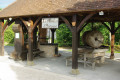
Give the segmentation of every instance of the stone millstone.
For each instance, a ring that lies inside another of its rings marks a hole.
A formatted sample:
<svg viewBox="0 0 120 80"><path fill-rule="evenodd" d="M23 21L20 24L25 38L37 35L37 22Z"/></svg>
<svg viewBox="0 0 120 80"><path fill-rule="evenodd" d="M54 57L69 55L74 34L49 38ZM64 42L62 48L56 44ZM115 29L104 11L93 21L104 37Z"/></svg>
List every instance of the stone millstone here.
<svg viewBox="0 0 120 80"><path fill-rule="evenodd" d="M82 39L84 44L87 45L88 45L94 48L98 48L99 47L103 44L104 38L101 32L97 31L98 30L94 30L92 31L88 31L84 33Z"/></svg>

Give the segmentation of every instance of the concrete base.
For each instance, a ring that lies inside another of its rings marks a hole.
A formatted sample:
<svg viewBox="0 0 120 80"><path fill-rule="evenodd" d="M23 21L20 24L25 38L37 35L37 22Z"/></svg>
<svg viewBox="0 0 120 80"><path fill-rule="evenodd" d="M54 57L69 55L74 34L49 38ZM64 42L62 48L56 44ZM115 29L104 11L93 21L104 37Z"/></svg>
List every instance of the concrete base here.
<svg viewBox="0 0 120 80"><path fill-rule="evenodd" d="M34 64L34 62L32 61L27 61L27 65L29 66L33 66Z"/></svg>
<svg viewBox="0 0 120 80"><path fill-rule="evenodd" d="M110 59L114 59L116 57L114 56L110 56Z"/></svg>
<svg viewBox="0 0 120 80"><path fill-rule="evenodd" d="M80 74L79 69L72 69L71 74L76 75Z"/></svg>

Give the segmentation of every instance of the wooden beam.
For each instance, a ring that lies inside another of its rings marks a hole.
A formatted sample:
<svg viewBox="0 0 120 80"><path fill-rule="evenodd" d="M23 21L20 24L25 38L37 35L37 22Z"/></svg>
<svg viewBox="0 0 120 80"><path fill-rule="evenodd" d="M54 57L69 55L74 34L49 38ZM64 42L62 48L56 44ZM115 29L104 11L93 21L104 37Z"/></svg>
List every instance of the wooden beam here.
<svg viewBox="0 0 120 80"><path fill-rule="evenodd" d="M72 34L72 74L79 74L78 65L78 36L77 27L73 27L72 31L73 29Z"/></svg>
<svg viewBox="0 0 120 80"><path fill-rule="evenodd" d="M72 29L72 74L79 74L78 65L78 35L76 23L77 23L77 19L76 15L73 15L72 22L75 22L71 25L73 26Z"/></svg>
<svg viewBox="0 0 120 80"><path fill-rule="evenodd" d="M32 28L32 32L33 31L39 22L42 17L39 17L35 22Z"/></svg>
<svg viewBox="0 0 120 80"><path fill-rule="evenodd" d="M78 47L80 47L80 30L78 33Z"/></svg>
<svg viewBox="0 0 120 80"><path fill-rule="evenodd" d="M3 31L4 24L4 20L0 20L0 30L1 28L0 33L0 56L4 56L4 33L2 33Z"/></svg>
<svg viewBox="0 0 120 80"><path fill-rule="evenodd" d="M73 15L72 20L72 27L76 27L77 21L77 15Z"/></svg>
<svg viewBox="0 0 120 80"><path fill-rule="evenodd" d="M71 32L72 30L72 26L68 20L66 20L68 19L63 16L58 16L66 23L64 24L68 24L67 25L70 30Z"/></svg>
<svg viewBox="0 0 120 80"><path fill-rule="evenodd" d="M38 44L37 43L37 34L38 28L36 26L33 32L33 41L34 45L33 43L33 49L37 49Z"/></svg>
<svg viewBox="0 0 120 80"><path fill-rule="evenodd" d="M111 52L110 59L114 59L114 47L115 37L115 33L113 31L111 34Z"/></svg>
<svg viewBox="0 0 120 80"><path fill-rule="evenodd" d="M15 21L13 20L9 21L8 19L4 25L4 20L0 20L0 26L1 30L0 35L1 41L0 39L1 43L0 41L1 45L0 44L1 47L0 52L1 50L0 55L0 56L4 56L4 32L8 25L10 25Z"/></svg>
<svg viewBox="0 0 120 80"><path fill-rule="evenodd" d="M111 23L111 32L114 32L115 30L115 22L113 20Z"/></svg>
<svg viewBox="0 0 120 80"><path fill-rule="evenodd" d="M29 22L24 20L25 19L20 18L20 19L23 23L27 29L28 31L28 28Z"/></svg>
<svg viewBox="0 0 120 80"><path fill-rule="evenodd" d="M54 44L54 33L56 29L51 29L52 35L52 44Z"/></svg>
<svg viewBox="0 0 120 80"><path fill-rule="evenodd" d="M111 33L111 30L108 25L107 26L104 22L100 22L108 29Z"/></svg>
<svg viewBox="0 0 120 80"><path fill-rule="evenodd" d="M84 23L86 24L82 26L79 31L80 32L88 25L88 21L87 23Z"/></svg>
<svg viewBox="0 0 120 80"><path fill-rule="evenodd" d="M80 23L77 29L78 33L81 27L82 27L84 23L88 21L95 13L90 13L92 14L87 15Z"/></svg>
<svg viewBox="0 0 120 80"><path fill-rule="evenodd" d="M31 18L30 18L28 22L29 22L30 25L27 26L28 30L28 44L29 48L28 49L27 61L28 65L33 65L33 30L32 32L33 22Z"/></svg>
<svg viewBox="0 0 120 80"><path fill-rule="evenodd" d="M9 20L7 20L3 27L2 33L3 31L4 33L4 31L6 28L9 22Z"/></svg>
<svg viewBox="0 0 120 80"><path fill-rule="evenodd" d="M2 33L3 32L4 33L8 26L9 26L16 20L11 20L10 22L8 19L4 25Z"/></svg>
<svg viewBox="0 0 120 80"><path fill-rule="evenodd" d="M120 27L120 24L115 30L116 33L117 31Z"/></svg>

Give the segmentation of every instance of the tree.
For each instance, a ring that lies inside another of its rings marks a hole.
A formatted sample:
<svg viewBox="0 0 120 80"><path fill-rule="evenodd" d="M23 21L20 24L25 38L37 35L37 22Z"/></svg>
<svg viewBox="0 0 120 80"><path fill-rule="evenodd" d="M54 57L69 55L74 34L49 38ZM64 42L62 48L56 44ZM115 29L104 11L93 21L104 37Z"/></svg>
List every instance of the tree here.
<svg viewBox="0 0 120 80"><path fill-rule="evenodd" d="M56 29L56 34L57 42L59 45L60 46L71 46L72 44L72 34L70 30L69 29L66 24L61 24L57 30Z"/></svg>

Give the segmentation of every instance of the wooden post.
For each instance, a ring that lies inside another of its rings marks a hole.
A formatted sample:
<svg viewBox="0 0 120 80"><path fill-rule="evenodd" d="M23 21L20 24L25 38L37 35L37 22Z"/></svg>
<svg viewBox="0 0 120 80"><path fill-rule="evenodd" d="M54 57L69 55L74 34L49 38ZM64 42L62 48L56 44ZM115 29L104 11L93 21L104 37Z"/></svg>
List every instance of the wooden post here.
<svg viewBox="0 0 120 80"><path fill-rule="evenodd" d="M77 19L76 15L73 15L72 24L73 28L72 26L72 74L79 74L78 65L78 35L76 23Z"/></svg>
<svg viewBox="0 0 120 80"><path fill-rule="evenodd" d="M52 44L54 44L54 35L55 29L51 29L52 35Z"/></svg>
<svg viewBox="0 0 120 80"><path fill-rule="evenodd" d="M38 40L40 46L40 38L41 26L41 22L38 26Z"/></svg>
<svg viewBox="0 0 120 80"><path fill-rule="evenodd" d="M114 47L115 37L115 33L113 32L111 32L111 52L110 59L114 59L115 55L114 57Z"/></svg>
<svg viewBox="0 0 120 80"><path fill-rule="evenodd" d="M59 17L62 19L67 25L69 29L71 30L72 33L72 74L79 74L79 69L78 69L78 32L81 31L84 28L84 26L86 26L88 23L84 25L85 22L87 22L95 13L91 13L87 15L82 21L81 20L78 26L76 25L77 24L77 15L73 15L73 18L72 18L72 25L71 25L70 20L67 19L68 19L62 16ZM84 26L83 25L84 25ZM83 26L83 27L82 26ZM82 29L81 28L82 28ZM81 29L81 30L80 29Z"/></svg>
<svg viewBox="0 0 120 80"><path fill-rule="evenodd" d="M80 47L80 30L78 33L78 47Z"/></svg>
<svg viewBox="0 0 120 80"><path fill-rule="evenodd" d="M42 17L38 17L38 18L34 23L33 25L33 21L30 17L29 20L30 21L26 21L22 18L19 19L24 23L24 24L26 27L28 31L28 48L27 61L28 66L29 65L33 65L33 32L37 25L38 25L41 18Z"/></svg>
<svg viewBox="0 0 120 80"><path fill-rule="evenodd" d="M114 59L115 55L114 57L114 48L115 36L115 22L114 21L110 24L111 26L111 52L110 59Z"/></svg>
<svg viewBox="0 0 120 80"><path fill-rule="evenodd" d="M115 55L114 57L114 47L115 37L115 33L119 27L118 28L117 27L115 31L115 22L113 22L111 23L113 24L109 23L111 28L110 29L108 25L106 25L103 21L102 23L110 32L110 37L111 41L110 39L111 45L111 52L110 59L114 59Z"/></svg>
<svg viewBox="0 0 120 80"><path fill-rule="evenodd" d="M33 66L33 33L32 29L33 25L33 21L30 19L29 21L30 25L28 25L28 47L29 45L28 49L27 60L27 64L31 66L32 64Z"/></svg>
<svg viewBox="0 0 120 80"><path fill-rule="evenodd" d="M38 28L36 27L33 32L33 41L34 45L33 43L33 49L37 49L37 34Z"/></svg>
<svg viewBox="0 0 120 80"><path fill-rule="evenodd" d="M3 32L4 20L0 20L0 56L4 56L4 32Z"/></svg>

